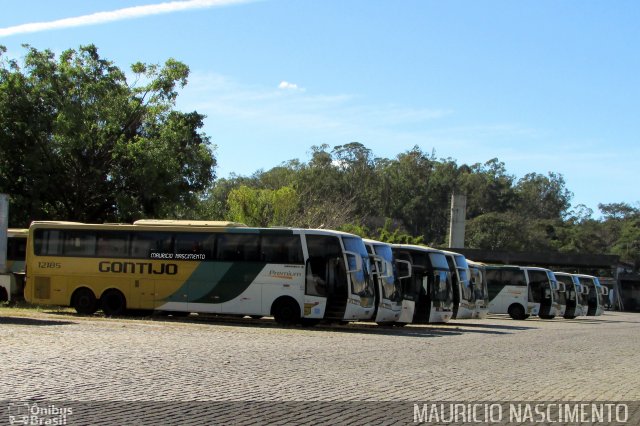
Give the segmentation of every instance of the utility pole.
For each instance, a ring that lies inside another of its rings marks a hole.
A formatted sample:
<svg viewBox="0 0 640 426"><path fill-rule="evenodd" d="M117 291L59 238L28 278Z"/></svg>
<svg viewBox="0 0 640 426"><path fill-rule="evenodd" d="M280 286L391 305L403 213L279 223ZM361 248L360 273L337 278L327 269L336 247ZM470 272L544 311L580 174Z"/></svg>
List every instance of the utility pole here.
<svg viewBox="0 0 640 426"><path fill-rule="evenodd" d="M465 234L466 206L466 195L460 195L452 194L451 201L451 216L450 221L449 244L449 248L464 248Z"/></svg>

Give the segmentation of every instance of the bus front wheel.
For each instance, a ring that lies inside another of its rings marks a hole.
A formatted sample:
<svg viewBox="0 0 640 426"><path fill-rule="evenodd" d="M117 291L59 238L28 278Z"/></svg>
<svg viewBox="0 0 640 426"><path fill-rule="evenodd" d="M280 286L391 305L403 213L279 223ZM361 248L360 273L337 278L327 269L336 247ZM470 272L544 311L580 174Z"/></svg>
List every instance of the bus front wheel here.
<svg viewBox="0 0 640 426"><path fill-rule="evenodd" d="M514 304L509 307L508 312L509 315L512 319L517 320L523 320L527 318L525 311L523 306L518 304Z"/></svg>
<svg viewBox="0 0 640 426"><path fill-rule="evenodd" d="M300 307L296 301L290 298L282 298L275 301L272 307L272 313L276 322L280 324L287 325L295 324L300 321Z"/></svg>
<svg viewBox="0 0 640 426"><path fill-rule="evenodd" d="M108 290L102 295L101 300L102 309L106 317L110 317L119 316L123 315L126 309L126 300L124 295L120 291L113 289Z"/></svg>
<svg viewBox="0 0 640 426"><path fill-rule="evenodd" d="M83 315L92 315L97 311L98 307L98 302L94 294L90 289L86 288L80 288L74 292L71 302L71 306L75 309L78 314Z"/></svg>

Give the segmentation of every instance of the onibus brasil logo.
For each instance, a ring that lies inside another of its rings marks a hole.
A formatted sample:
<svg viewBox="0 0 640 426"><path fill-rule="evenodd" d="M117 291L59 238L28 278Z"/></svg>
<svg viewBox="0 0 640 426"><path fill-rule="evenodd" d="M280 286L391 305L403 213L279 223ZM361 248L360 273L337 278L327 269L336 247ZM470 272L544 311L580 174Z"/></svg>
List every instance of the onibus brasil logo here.
<svg viewBox="0 0 640 426"><path fill-rule="evenodd" d="M14 425L67 425L69 418L73 413L72 407L64 407L59 405L53 404L21 402L8 403L9 424Z"/></svg>

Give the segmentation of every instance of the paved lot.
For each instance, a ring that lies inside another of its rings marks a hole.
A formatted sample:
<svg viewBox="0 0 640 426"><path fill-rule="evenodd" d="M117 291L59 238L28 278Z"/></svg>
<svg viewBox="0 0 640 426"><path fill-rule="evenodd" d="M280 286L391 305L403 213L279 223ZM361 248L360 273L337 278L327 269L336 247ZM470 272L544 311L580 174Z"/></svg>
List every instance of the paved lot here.
<svg viewBox="0 0 640 426"><path fill-rule="evenodd" d="M159 407L171 407L179 402L208 401L375 401L640 401L640 341L638 337L640 314L610 313L598 318L514 321L505 317L459 321L445 325L408 326L403 329L384 329L373 325L359 324L311 329L278 327L269 320L238 320L233 322L193 317L183 320L86 318L50 312L18 311L3 307L0 312L0 401L94 401L98 404L108 401L160 401ZM339 405L327 403L323 407L334 407L340 412ZM187 409L195 410L199 405L191 404ZM378 423L379 418L366 421Z"/></svg>

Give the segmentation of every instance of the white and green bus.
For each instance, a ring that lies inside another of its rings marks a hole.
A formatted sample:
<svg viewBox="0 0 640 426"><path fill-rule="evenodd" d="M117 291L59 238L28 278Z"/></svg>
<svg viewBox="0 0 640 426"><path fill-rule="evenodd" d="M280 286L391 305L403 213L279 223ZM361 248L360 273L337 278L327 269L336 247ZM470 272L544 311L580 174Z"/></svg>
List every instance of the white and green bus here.
<svg viewBox="0 0 640 426"><path fill-rule="evenodd" d="M475 313L475 303L473 299L473 292L470 279L470 271L465 256L449 251L441 250L445 255L452 274L453 288L453 319L466 319L473 318Z"/></svg>
<svg viewBox="0 0 640 426"><path fill-rule="evenodd" d="M475 304L473 318L482 319L486 318L489 312L489 295L487 286L485 264L478 262L476 262L466 259L469 266L473 300Z"/></svg>
<svg viewBox="0 0 640 426"><path fill-rule="evenodd" d="M403 294L405 298L415 301L415 308L412 323L446 323L453 317L453 296L452 273L449 268L446 257L442 251L436 249L415 245L393 244L393 250L394 258L403 261L409 262L411 266L411 276L403 280Z"/></svg>
<svg viewBox="0 0 640 426"><path fill-rule="evenodd" d="M602 286L598 278L592 275L580 274L575 274L581 284L588 289L588 306L586 315L591 316L599 316L603 314L604 308L603 297L608 295L608 289L606 286Z"/></svg>
<svg viewBox="0 0 640 426"><path fill-rule="evenodd" d="M364 239L365 245L371 259L372 273L376 280L375 295L375 310L372 319L380 325L396 325L401 326L412 322L415 308L415 301L411 298L404 298L401 281L408 278L413 274L409 262L395 259L390 244L368 239Z"/></svg>
<svg viewBox="0 0 640 426"><path fill-rule="evenodd" d="M572 274L564 272L553 272L559 282L563 283L566 289L566 309L564 313L564 318L569 319L573 319L579 316L587 315L588 307L588 287L582 286L578 277Z"/></svg>
<svg viewBox="0 0 640 426"><path fill-rule="evenodd" d="M489 312L497 314L507 314L512 318L518 320L523 320L532 315L538 315L541 300L539 292L534 292L529 283L527 275L523 269L518 266L506 265L485 265L487 283L489 294Z"/></svg>
<svg viewBox="0 0 640 426"><path fill-rule="evenodd" d="M152 310L185 313L202 313L265 316L273 315L278 323L316 322L323 319L349 321L370 318L374 309L374 287L371 279L369 257L361 238L347 233L325 230L251 228L234 223L225 222L144 220L129 224L87 224L63 222L34 222L29 229L27 248L27 274L25 296L28 302L45 305L73 306L79 314L92 314L101 308L107 316L123 315L128 310Z"/></svg>

